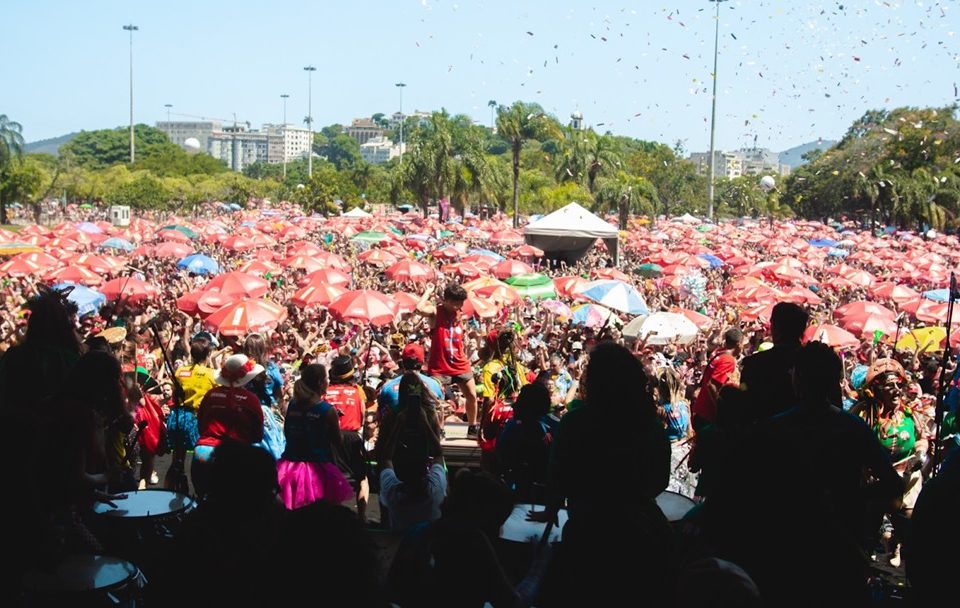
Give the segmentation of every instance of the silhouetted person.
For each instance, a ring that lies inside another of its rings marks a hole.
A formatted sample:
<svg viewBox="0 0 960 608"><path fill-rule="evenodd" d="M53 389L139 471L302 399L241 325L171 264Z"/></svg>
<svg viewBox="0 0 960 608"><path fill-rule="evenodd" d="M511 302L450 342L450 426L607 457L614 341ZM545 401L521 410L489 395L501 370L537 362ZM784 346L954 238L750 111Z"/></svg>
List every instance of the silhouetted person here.
<svg viewBox="0 0 960 608"><path fill-rule="evenodd" d="M904 546L906 561L907 575L916 595L916 605L934 605L934 601L956 596L956 572L955 549L960 541L960 529L956 524L956 518L960 510L960 448L955 448L947 457L936 476L925 484L913 510L911 539Z"/></svg>
<svg viewBox="0 0 960 608"><path fill-rule="evenodd" d="M741 385L747 393L748 406L754 420L766 419L795 405L796 396L790 374L797 353L801 346L801 340L810 316L801 306L792 303L782 302L774 306L771 316L771 336L774 346L769 349L746 357L741 364ZM836 405L841 405L840 401L836 401Z"/></svg>

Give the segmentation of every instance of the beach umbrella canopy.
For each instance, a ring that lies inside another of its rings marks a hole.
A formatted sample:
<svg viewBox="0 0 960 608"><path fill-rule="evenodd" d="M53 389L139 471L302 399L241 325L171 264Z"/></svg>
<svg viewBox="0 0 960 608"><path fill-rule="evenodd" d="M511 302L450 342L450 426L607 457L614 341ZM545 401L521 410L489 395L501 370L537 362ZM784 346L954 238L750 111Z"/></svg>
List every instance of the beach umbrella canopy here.
<svg viewBox="0 0 960 608"><path fill-rule="evenodd" d="M299 241L289 245L286 251L287 256L305 256L310 257L315 256L323 251L319 246L313 243L305 241Z"/></svg>
<svg viewBox="0 0 960 608"><path fill-rule="evenodd" d="M152 284L134 277L128 276L118 278L105 282L99 290L110 300L122 300L134 302L142 300L155 298L159 296L159 290Z"/></svg>
<svg viewBox="0 0 960 608"><path fill-rule="evenodd" d="M831 324L821 324L819 325L810 325L804 333L804 342L813 341L819 341L836 348L855 348L859 346L860 340L853 334L841 328Z"/></svg>
<svg viewBox="0 0 960 608"><path fill-rule="evenodd" d="M895 319L890 318L884 315L867 315L865 316L852 316L843 318L840 322L841 326L848 331L864 338L872 338L878 332L883 335L887 335L893 337L896 333L898 325Z"/></svg>
<svg viewBox="0 0 960 608"><path fill-rule="evenodd" d="M399 311L397 303L389 297L381 293L370 290L355 290L346 292L331 303L328 309L335 319L345 322L382 326L391 323L396 317Z"/></svg>
<svg viewBox="0 0 960 608"><path fill-rule="evenodd" d="M639 265L636 269L636 273L648 278L656 278L662 276L663 272L663 267L657 264L650 262Z"/></svg>
<svg viewBox="0 0 960 608"><path fill-rule="evenodd" d="M108 274L119 271L123 268L123 264L114 258L107 256L102 256L90 254L77 254L66 257L62 260L64 264L72 265L83 266L99 274Z"/></svg>
<svg viewBox="0 0 960 608"><path fill-rule="evenodd" d="M193 316L205 317L226 305L238 301L240 297L227 296L216 290L209 290L202 289L189 292L180 297L176 301L176 305L177 309Z"/></svg>
<svg viewBox="0 0 960 608"><path fill-rule="evenodd" d="M299 255L296 255L285 258L279 262L284 268L295 269L302 269L309 273L321 269L326 268L326 265L318 259L311 257Z"/></svg>
<svg viewBox="0 0 960 608"><path fill-rule="evenodd" d="M835 318L842 319L847 322L855 321L866 318L870 316L878 316L893 319L896 317L896 313L880 304L868 301L856 301L837 307L834 311Z"/></svg>
<svg viewBox="0 0 960 608"><path fill-rule="evenodd" d="M517 260L505 260L495 265L492 269L493 274L498 278L503 279L516 275L533 273L533 269L527 264Z"/></svg>
<svg viewBox="0 0 960 608"><path fill-rule="evenodd" d="M510 230L505 230L503 231L495 232L490 235L488 242L495 245L506 246L518 246L524 244L524 236L517 232Z"/></svg>
<svg viewBox="0 0 960 608"><path fill-rule="evenodd" d="M412 260L406 259L395 263L385 270L385 274L389 279L400 282L404 281L421 282L432 280L437 274L432 267L426 265Z"/></svg>
<svg viewBox="0 0 960 608"><path fill-rule="evenodd" d="M270 301L259 299L245 299L238 302L226 305L211 314L204 320L204 326L225 336L243 336L248 334L272 330L288 316L286 308Z"/></svg>
<svg viewBox="0 0 960 608"><path fill-rule="evenodd" d="M547 299L540 302L540 307L550 312L558 317L562 320L567 320L571 318L573 313L570 307L562 301L554 299Z"/></svg>
<svg viewBox="0 0 960 608"><path fill-rule="evenodd" d="M521 297L533 299L547 299L556 297L553 281L550 277L539 273L518 274L505 280L505 282L515 289Z"/></svg>
<svg viewBox="0 0 960 608"><path fill-rule="evenodd" d="M158 232L157 236L164 241L184 243L189 243L192 238L177 230L162 230Z"/></svg>
<svg viewBox="0 0 960 608"><path fill-rule="evenodd" d="M10 276L24 276L40 274L56 266L58 263L57 259L45 253L21 253L9 259L6 263L0 264L0 274Z"/></svg>
<svg viewBox="0 0 960 608"><path fill-rule="evenodd" d="M536 247L529 245L521 245L510 252L510 257L520 258L543 257L544 251Z"/></svg>
<svg viewBox="0 0 960 608"><path fill-rule="evenodd" d="M936 289L934 290L929 290L922 293L923 298L937 302L949 302L949 289Z"/></svg>
<svg viewBox="0 0 960 608"><path fill-rule="evenodd" d="M464 302L461 313L468 317L485 318L491 318L496 317L499 312L499 308L496 303L489 300L470 293Z"/></svg>
<svg viewBox="0 0 960 608"><path fill-rule="evenodd" d="M456 274L465 279L474 279L485 273L477 266L469 262L457 262L459 263L445 265L440 269L445 274Z"/></svg>
<svg viewBox="0 0 960 608"><path fill-rule="evenodd" d="M251 260L241 265L238 269L239 272L260 276L269 275L275 275L281 273L282 269L280 266L269 261L261 260Z"/></svg>
<svg viewBox="0 0 960 608"><path fill-rule="evenodd" d="M695 324L682 314L667 312L656 312L645 318L640 325L639 332L636 337L652 345L661 345L673 343L682 344L688 344L694 341L699 330Z"/></svg>
<svg viewBox="0 0 960 608"><path fill-rule="evenodd" d="M248 250L257 246L254 241L246 237L239 235L232 235L223 240L222 245L226 250L237 251Z"/></svg>
<svg viewBox="0 0 960 608"><path fill-rule="evenodd" d="M95 290L85 286L72 283L60 283L53 286L53 289L63 292L70 289L66 299L75 304L78 309L78 315L82 316L95 313L106 303L107 299L103 294Z"/></svg>
<svg viewBox="0 0 960 608"><path fill-rule="evenodd" d="M896 349L923 352L932 352L941 351L947 336L945 328L940 326L934 326L932 327L921 327L912 329L902 334L895 345Z"/></svg>
<svg viewBox="0 0 960 608"><path fill-rule="evenodd" d="M88 267L79 265L70 265L51 271L44 275L44 280L55 283L62 283L66 282L91 286L96 286L101 284L105 281L102 276Z"/></svg>
<svg viewBox="0 0 960 608"><path fill-rule="evenodd" d="M609 323L612 324L619 321L611 310L596 304L583 304L572 309L571 322L575 325L597 328L601 328Z"/></svg>
<svg viewBox="0 0 960 608"><path fill-rule="evenodd" d="M687 317L699 330L706 330L711 328L714 324L714 320L710 317L693 310L673 307L670 311Z"/></svg>
<svg viewBox="0 0 960 608"><path fill-rule="evenodd" d="M0 243L0 256L11 256L23 253L43 252L41 247L34 244L21 242L6 242L4 243Z"/></svg>
<svg viewBox="0 0 960 608"><path fill-rule="evenodd" d="M467 250L469 255L476 255L491 258L498 262L506 259L501 255L493 251L487 249L477 248Z"/></svg>
<svg viewBox="0 0 960 608"><path fill-rule="evenodd" d="M183 258L177 264L178 268L185 269L194 274L203 275L208 275L220 273L220 267L217 261L210 257L202 254L194 254Z"/></svg>
<svg viewBox="0 0 960 608"><path fill-rule="evenodd" d="M348 291L343 287L321 282L310 282L291 297L291 303L299 307L303 308L315 305L322 306L327 306L337 298Z"/></svg>
<svg viewBox="0 0 960 608"><path fill-rule="evenodd" d="M398 306L398 313L402 315L409 314L415 311L420 299L417 295L401 291L399 291L391 295L391 296Z"/></svg>
<svg viewBox="0 0 960 608"><path fill-rule="evenodd" d="M621 281L613 280L601 280L588 283L580 292L583 297L613 310L633 315L646 315L650 312L643 297L633 286Z"/></svg>
<svg viewBox="0 0 960 608"><path fill-rule="evenodd" d="M488 285L471 290L474 294L487 299L497 304L507 306L511 306L517 303L521 298L520 294L513 287L503 284L498 285Z"/></svg>
<svg viewBox="0 0 960 608"><path fill-rule="evenodd" d="M909 287L892 282L877 283L871 288L871 292L874 297L890 300L899 305L912 300L919 298L920 294Z"/></svg>
<svg viewBox="0 0 960 608"><path fill-rule="evenodd" d="M359 254L357 258L361 261L371 265L383 267L389 266L397 262L397 258L391 254L382 249L376 248L378 249L370 249Z"/></svg>
<svg viewBox="0 0 960 608"><path fill-rule="evenodd" d="M199 235L193 230L185 226L172 224L164 226L159 229L160 232L165 231L173 231L177 232L181 234L189 239L194 239L199 238Z"/></svg>
<svg viewBox="0 0 960 608"><path fill-rule="evenodd" d="M193 253L193 248L189 245L178 242L164 242L154 248L152 254L157 257L182 258L187 256Z"/></svg>
<svg viewBox="0 0 960 608"><path fill-rule="evenodd" d="M332 268L322 268L308 274L306 278L310 282L319 282L344 287L349 286L352 281L351 277L343 272Z"/></svg>
<svg viewBox="0 0 960 608"><path fill-rule="evenodd" d="M384 232L370 230L361 232L351 237L351 240L369 243L380 243L391 238Z"/></svg>
<svg viewBox="0 0 960 608"><path fill-rule="evenodd" d="M580 297L582 289L590 282L578 276L566 276L553 279L554 284L557 294L568 298L573 299Z"/></svg>
<svg viewBox="0 0 960 608"><path fill-rule="evenodd" d="M267 293L270 288L269 282L262 278L251 274L235 271L218 275L204 286L204 290L216 290L228 297L241 298L257 298Z"/></svg>
<svg viewBox="0 0 960 608"><path fill-rule="evenodd" d="M604 268L591 271L590 276L595 280L605 279L622 281L626 283L630 283L630 279L627 275L615 268Z"/></svg>

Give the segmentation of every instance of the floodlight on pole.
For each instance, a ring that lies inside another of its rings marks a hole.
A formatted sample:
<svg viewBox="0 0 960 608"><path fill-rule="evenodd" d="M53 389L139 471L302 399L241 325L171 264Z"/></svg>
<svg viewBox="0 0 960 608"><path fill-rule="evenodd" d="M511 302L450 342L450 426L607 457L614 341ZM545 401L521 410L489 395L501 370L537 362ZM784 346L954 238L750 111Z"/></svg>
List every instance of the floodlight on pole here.
<svg viewBox="0 0 960 608"><path fill-rule="evenodd" d="M124 30L129 32L129 107L129 138L130 160L131 165L135 162L135 146L134 129L133 106L133 32L139 30L138 26L131 24L122 26Z"/></svg>
<svg viewBox="0 0 960 608"><path fill-rule="evenodd" d="M720 3L726 0L708 0L716 4L715 23L715 38L713 76L711 117L710 144L710 155L708 185L708 201L707 218L713 220L715 192L714 184L716 167L715 166L715 132L717 85L718 52L719 30L719 15Z"/></svg>
<svg viewBox="0 0 960 608"><path fill-rule="evenodd" d="M403 154L404 150L403 129L404 117L402 109L403 90L406 86L404 82L399 82L394 85L400 90L400 108L399 112L400 116L399 141L400 152L399 161L399 165L402 167Z"/></svg>
<svg viewBox="0 0 960 608"><path fill-rule="evenodd" d="M308 74L308 115L307 120L309 133L308 152L308 178L312 177L313 136L312 123L312 73L316 71L316 67L309 65L303 68Z"/></svg>
<svg viewBox="0 0 960 608"><path fill-rule="evenodd" d="M281 94L280 97L282 98L283 110L282 134L284 142L283 159L283 178L286 179L287 167L286 135L287 129L287 99L291 96L288 94Z"/></svg>

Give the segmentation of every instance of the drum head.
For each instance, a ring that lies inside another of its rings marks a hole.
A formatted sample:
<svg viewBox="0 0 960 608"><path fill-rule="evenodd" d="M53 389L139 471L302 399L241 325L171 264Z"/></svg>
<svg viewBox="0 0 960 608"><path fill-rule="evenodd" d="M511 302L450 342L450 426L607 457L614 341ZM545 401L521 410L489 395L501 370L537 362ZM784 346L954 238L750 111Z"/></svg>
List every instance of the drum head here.
<svg viewBox="0 0 960 608"><path fill-rule="evenodd" d="M134 579L139 573L138 567L129 562L115 557L99 555L75 555L66 557L53 572L30 572L24 578L24 588L29 591L46 593L85 592L114 588Z"/></svg>
<svg viewBox="0 0 960 608"><path fill-rule="evenodd" d="M105 516L123 518L145 518L162 517L192 509L195 504L192 498L184 494L165 490L141 490L127 493L127 498L112 500L118 506L115 508L105 503L100 502L95 504L94 509L95 513Z"/></svg>
<svg viewBox="0 0 960 608"><path fill-rule="evenodd" d="M537 511L542 511L545 507L541 505L523 504L516 504L510 516L504 523L501 529L500 538L515 542L526 543L533 539L540 540L546 528L546 523L526 521L527 513L535 507ZM549 541L554 542L560 541L563 527L568 519L566 509L561 509L558 513L558 524L551 529Z"/></svg>
<svg viewBox="0 0 960 608"><path fill-rule="evenodd" d="M666 518L671 523L680 521L696 504L693 500L675 492L669 491L665 491L656 497L656 502Z"/></svg>

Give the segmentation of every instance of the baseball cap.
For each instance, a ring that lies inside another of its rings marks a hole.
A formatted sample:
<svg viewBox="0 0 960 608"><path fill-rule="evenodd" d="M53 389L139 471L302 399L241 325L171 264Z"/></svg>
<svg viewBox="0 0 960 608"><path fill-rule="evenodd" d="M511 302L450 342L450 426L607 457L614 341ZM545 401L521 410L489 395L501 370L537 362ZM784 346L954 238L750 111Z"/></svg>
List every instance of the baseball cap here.
<svg viewBox="0 0 960 608"><path fill-rule="evenodd" d="M215 348L220 346L216 338L209 332L204 330L198 332L192 336L191 341L194 341L198 339L205 339L209 342L211 346L215 347Z"/></svg>
<svg viewBox="0 0 960 608"><path fill-rule="evenodd" d="M415 363L420 366L424 363L425 353L423 346L417 343L409 343L403 348L402 355L403 362L408 362Z"/></svg>
<svg viewBox="0 0 960 608"><path fill-rule="evenodd" d="M571 347L572 350L582 350L583 346L582 342L578 341L574 341Z"/></svg>

